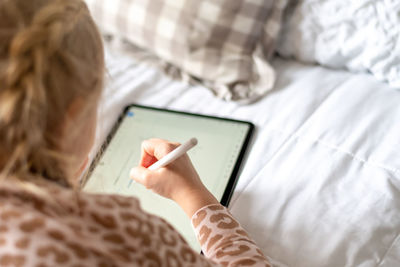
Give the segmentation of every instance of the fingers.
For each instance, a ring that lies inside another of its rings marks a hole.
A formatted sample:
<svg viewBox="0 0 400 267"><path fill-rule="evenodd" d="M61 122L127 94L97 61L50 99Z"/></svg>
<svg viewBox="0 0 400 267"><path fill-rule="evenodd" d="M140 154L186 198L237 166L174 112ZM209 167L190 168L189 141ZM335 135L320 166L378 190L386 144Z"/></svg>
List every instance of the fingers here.
<svg viewBox="0 0 400 267"><path fill-rule="evenodd" d="M141 159L138 167L132 168L130 173L130 177L140 184L144 185L148 189L152 187L152 183L156 183L154 175L157 175L153 172L148 170L147 168L172 151L180 145L179 143L175 143L169 142L165 140L159 139L149 139L142 142L141 151Z"/></svg>
<svg viewBox="0 0 400 267"><path fill-rule="evenodd" d="M146 187L149 187L149 178L151 174L151 173L147 168L139 166L140 167L135 167L131 169L130 174L130 178L143 185Z"/></svg>
<svg viewBox="0 0 400 267"><path fill-rule="evenodd" d="M158 139L152 138L154 139L149 139L142 142L141 150L142 150L140 165L147 168L148 167L169 153L180 145L179 143L173 143L162 139Z"/></svg>
<svg viewBox="0 0 400 267"><path fill-rule="evenodd" d="M152 155L147 152L146 151L142 145L141 154L141 159L139 165L139 166L143 166L143 167L147 168L153 164L157 161L157 159L156 157Z"/></svg>

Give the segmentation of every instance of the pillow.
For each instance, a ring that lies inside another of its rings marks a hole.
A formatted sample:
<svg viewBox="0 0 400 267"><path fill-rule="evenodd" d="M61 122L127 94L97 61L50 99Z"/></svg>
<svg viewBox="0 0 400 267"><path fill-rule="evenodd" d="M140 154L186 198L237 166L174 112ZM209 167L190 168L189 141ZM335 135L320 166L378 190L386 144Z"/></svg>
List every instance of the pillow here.
<svg viewBox="0 0 400 267"><path fill-rule="evenodd" d="M263 54L265 59L270 59L275 51L276 42L279 38L279 34L281 30L281 26L282 16L283 16L289 1L287 0L275 0L275 2L268 17L267 21L264 27L261 39L261 46Z"/></svg>
<svg viewBox="0 0 400 267"><path fill-rule="evenodd" d="M400 1L396 0L301 0L289 7L277 49L280 54L287 57L293 57L304 62L315 63L334 68L345 68L357 72L366 71L370 72L379 80L388 82L392 87L400 88Z"/></svg>
<svg viewBox="0 0 400 267"><path fill-rule="evenodd" d="M95 20L103 31L122 37L139 46L153 52L162 59L178 67L185 74L209 87L217 96L227 100L254 100L265 94L273 86L275 79L275 73L268 63L262 57L257 48L263 33L263 29L274 5L274 1L256 0L115 0L86 0Z"/></svg>

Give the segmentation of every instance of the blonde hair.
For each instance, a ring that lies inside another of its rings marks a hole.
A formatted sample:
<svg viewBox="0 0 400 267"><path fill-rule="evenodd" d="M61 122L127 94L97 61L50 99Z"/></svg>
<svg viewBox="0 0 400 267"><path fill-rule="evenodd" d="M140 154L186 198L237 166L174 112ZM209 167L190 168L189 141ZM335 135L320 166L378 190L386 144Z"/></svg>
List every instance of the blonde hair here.
<svg viewBox="0 0 400 267"><path fill-rule="evenodd" d="M45 178L70 187L71 182L64 167L67 155L60 152L60 122L64 120L69 106L75 98L83 98L87 103L87 107L96 103L102 87L104 63L103 48L101 38L85 4L80 0L0 0L0 178L5 179L16 179L22 182Z"/></svg>

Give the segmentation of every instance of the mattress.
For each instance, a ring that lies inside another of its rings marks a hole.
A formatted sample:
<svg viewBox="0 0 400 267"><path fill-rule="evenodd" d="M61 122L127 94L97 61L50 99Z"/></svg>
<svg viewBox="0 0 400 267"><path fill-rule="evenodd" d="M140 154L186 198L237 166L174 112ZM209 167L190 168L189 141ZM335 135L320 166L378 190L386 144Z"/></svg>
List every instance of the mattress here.
<svg viewBox="0 0 400 267"><path fill-rule="evenodd" d="M168 78L157 66L157 59L136 48L109 44L106 52L107 80L100 108L98 130L94 151L96 151L113 125L124 106L132 103L251 121L257 127L229 208L275 266L333 266L400 266L400 92L389 88L387 84L377 82L370 74L354 74L277 58L271 62L278 74L278 79L274 90L257 102L247 105L223 101L214 97L210 90L199 85L191 85Z"/></svg>

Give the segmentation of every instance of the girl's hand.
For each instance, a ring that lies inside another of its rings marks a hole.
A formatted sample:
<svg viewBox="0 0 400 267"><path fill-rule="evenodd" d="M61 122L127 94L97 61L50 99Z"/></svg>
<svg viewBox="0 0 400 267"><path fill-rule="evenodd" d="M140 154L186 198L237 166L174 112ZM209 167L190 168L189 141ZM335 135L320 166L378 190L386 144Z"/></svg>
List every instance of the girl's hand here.
<svg viewBox="0 0 400 267"><path fill-rule="evenodd" d="M215 204L219 203L212 195L202 183L187 154L184 155L163 168L153 171L146 169L151 165L179 146L179 144L160 139L150 139L142 142L142 151L141 160L139 166L132 169L130 174L131 178L145 186L145 187L162 196L173 200L179 204L190 218L199 209L206 205Z"/></svg>

